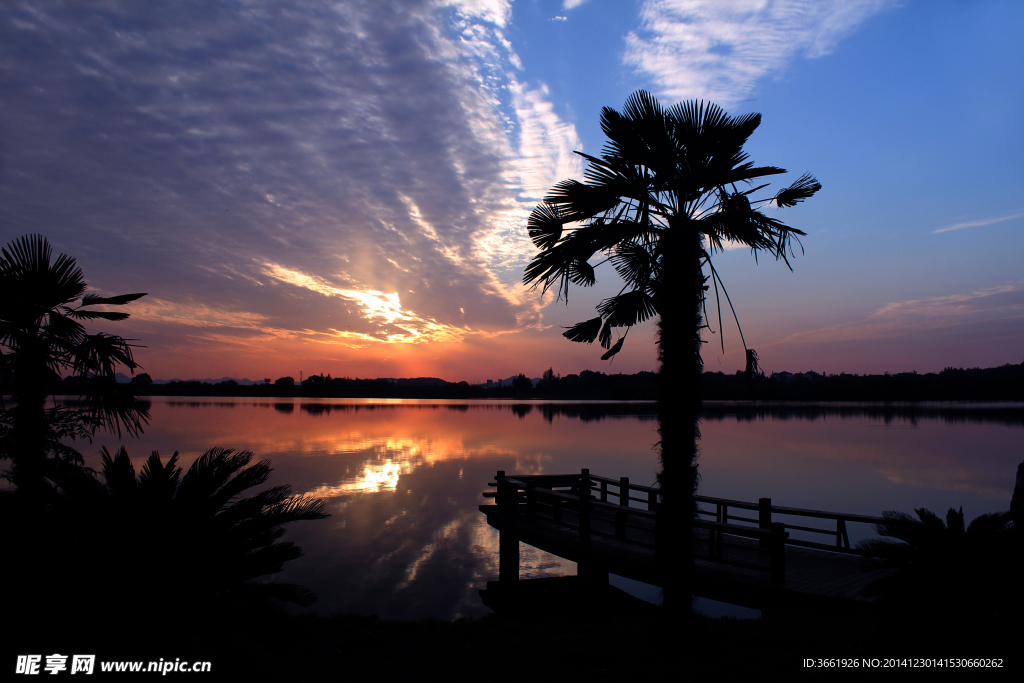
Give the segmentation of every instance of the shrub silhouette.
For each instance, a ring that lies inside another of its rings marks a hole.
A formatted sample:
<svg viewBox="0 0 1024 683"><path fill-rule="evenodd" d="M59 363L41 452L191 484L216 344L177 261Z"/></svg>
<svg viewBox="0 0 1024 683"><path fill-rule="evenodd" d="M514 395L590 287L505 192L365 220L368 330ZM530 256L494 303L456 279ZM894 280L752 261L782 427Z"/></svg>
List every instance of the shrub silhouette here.
<svg viewBox="0 0 1024 683"><path fill-rule="evenodd" d="M250 496L243 493L265 482L272 471L268 460L252 463L253 453L213 447L196 460L183 475L176 452L165 464L155 451L137 474L124 447L112 455L103 448L101 476L84 469L68 469L55 479L44 515L39 505L26 504L24 497L6 491L0 498L7 524L3 540L10 559L4 564L5 586L17 586L9 615L40 631L59 626L73 632L100 613L117 622L151 626L179 622L190 629L226 615L236 619L274 609L279 600L306 606L316 598L310 591L295 585L258 580L281 570L284 563L303 555L298 545L280 539L288 522L326 518L323 501L293 494L289 485L274 486Z"/></svg>
<svg viewBox="0 0 1024 683"><path fill-rule="evenodd" d="M966 526L962 507L948 510L945 521L926 508L914 509L917 517L894 511L883 511L884 522L875 526L880 537L857 543L859 549L900 569L899 573L877 584L874 589L905 614L912 614L927 629L927 622L944 623L946 618L963 619L977 617L990 621L996 615L1006 611L1008 616L1020 608L1022 593L1015 571L1021 558L1020 530L1015 529L1010 512L983 514Z"/></svg>

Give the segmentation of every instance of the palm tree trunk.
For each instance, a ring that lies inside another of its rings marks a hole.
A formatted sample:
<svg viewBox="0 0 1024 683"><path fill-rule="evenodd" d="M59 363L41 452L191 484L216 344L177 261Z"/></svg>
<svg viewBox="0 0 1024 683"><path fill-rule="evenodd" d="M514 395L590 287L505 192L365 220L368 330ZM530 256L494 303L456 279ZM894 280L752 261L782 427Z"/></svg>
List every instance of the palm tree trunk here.
<svg viewBox="0 0 1024 683"><path fill-rule="evenodd" d="M45 406L47 391L45 380L47 375L45 362L40 353L22 351L14 372L12 392L16 405L11 411L13 420L10 437L11 480L22 493L35 494L42 485L45 474L47 426L45 416ZM27 343L20 346L27 347Z"/></svg>
<svg viewBox="0 0 1024 683"><path fill-rule="evenodd" d="M662 306L658 326L659 368L659 431L661 438L661 471L658 476L662 497L656 541L659 569L663 579L664 591L663 606L669 615L690 615L692 606L692 579L693 571L692 544L695 509L694 497L698 481L697 461L699 450L700 381L703 365L700 352L705 277L701 270L702 254L700 234L684 235L682 240L677 237L663 243L665 263L675 265L662 270L661 293L666 300ZM668 230L678 236L680 230Z"/></svg>

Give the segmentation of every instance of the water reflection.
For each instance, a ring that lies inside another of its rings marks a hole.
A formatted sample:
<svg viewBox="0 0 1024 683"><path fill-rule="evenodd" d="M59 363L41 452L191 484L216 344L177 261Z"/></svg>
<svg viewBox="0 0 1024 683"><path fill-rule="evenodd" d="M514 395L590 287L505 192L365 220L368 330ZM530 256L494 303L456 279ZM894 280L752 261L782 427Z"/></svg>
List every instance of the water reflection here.
<svg viewBox="0 0 1024 683"><path fill-rule="evenodd" d="M1016 402L963 403L945 402L899 402L881 403L859 402L811 402L709 401L704 403L703 420L723 420L731 418L738 421L771 420L816 420L830 417L849 418L865 417L888 424L904 421L914 425L920 420L937 420L948 423L993 423L1024 427L1024 404Z"/></svg>
<svg viewBox="0 0 1024 683"><path fill-rule="evenodd" d="M151 405L152 422L143 437L125 443L139 468L151 450L180 451L184 467L212 445L248 449L274 463L273 483L290 483L296 491L324 498L332 518L293 526L287 535L305 550L305 557L289 563L280 580L303 583L321 595L316 609L326 613L357 612L397 618L452 617L485 613L475 591L497 575L497 536L477 510L484 489L497 470L529 474L578 472L580 468L649 485L658 468L654 404L320 400L270 401L157 399ZM702 423L701 494L746 500L769 496L779 505L869 514L925 506L937 511L962 504L968 517L1007 508L1020 451L1022 406L994 406L973 413L963 406L922 406L710 404ZM576 573L574 564L523 546L520 572L529 577ZM117 441L105 434L87 451L94 455L101 444L116 449ZM851 542L871 531L851 529Z"/></svg>

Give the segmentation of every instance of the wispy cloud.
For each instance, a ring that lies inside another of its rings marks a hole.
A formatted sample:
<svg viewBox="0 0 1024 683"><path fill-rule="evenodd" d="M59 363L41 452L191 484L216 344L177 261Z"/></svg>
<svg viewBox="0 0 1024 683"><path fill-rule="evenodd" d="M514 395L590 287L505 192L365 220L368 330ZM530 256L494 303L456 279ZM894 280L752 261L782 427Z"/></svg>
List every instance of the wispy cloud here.
<svg viewBox="0 0 1024 683"><path fill-rule="evenodd" d="M932 231L932 234L938 234L976 227L980 227L1003 222L1019 218L1024 217L1024 212L1001 217L961 222Z"/></svg>
<svg viewBox="0 0 1024 683"><path fill-rule="evenodd" d="M782 71L797 56L818 57L831 51L839 41L873 16L897 3L893 0L685 0L645 0L640 10L641 28L628 36L625 61L651 77L661 95L677 100L696 98L709 99L728 108L750 95L759 80Z"/></svg>
<svg viewBox="0 0 1024 683"><path fill-rule="evenodd" d="M461 341L471 330L441 323L435 320L423 317L403 307L398 292L387 293L371 290L360 290L340 288L334 286L324 278L304 273L272 263L266 263L264 273L279 281L312 291L327 297L337 297L355 303L357 314L363 318L371 331L346 330L340 331L332 328L330 336L346 340L354 338L370 341L380 341L404 343L445 342Z"/></svg>
<svg viewBox="0 0 1024 683"><path fill-rule="evenodd" d="M1024 319L1024 286L1007 284L1002 286L978 290L970 293L891 303L884 306L862 321L842 324L794 334L787 337L780 343L815 343L875 339L912 334L1000 319Z"/></svg>
<svg viewBox="0 0 1024 683"><path fill-rule="evenodd" d="M563 10L571 10L582 5L589 0L564 0L563 5Z"/></svg>
<svg viewBox="0 0 1024 683"><path fill-rule="evenodd" d="M0 226L4 236L44 231L59 249L77 256L91 283L110 291L151 291L129 324L161 325L162 339L198 334L200 319L212 322L206 334L291 334L298 338L368 342L458 341L466 334L496 335L539 325L541 301L520 286L521 266L532 251L523 226L534 201L556 179L579 174L576 131L557 115L544 88L530 88L516 80L521 65L504 31L512 14L509 0L407 0L389 3L268 0L232 5L200 3L171 7L112 0L100 11L84 3L11 2L0 8L0 64L4 64L4 94L0 108L0 148L4 150ZM302 274L308 280L290 282L282 273Z"/></svg>

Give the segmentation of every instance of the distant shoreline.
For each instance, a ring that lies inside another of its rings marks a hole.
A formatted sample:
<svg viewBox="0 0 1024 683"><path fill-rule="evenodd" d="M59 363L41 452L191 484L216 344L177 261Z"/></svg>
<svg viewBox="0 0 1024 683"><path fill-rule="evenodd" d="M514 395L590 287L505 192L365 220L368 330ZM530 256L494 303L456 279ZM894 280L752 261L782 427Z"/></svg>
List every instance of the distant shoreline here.
<svg viewBox="0 0 1024 683"><path fill-rule="evenodd" d="M194 381L130 385L138 396L220 396L278 398L473 399L567 400L581 401L602 400L657 400L659 391L657 373L642 372L631 375L584 371L577 375L550 378L535 382L531 388L505 386L485 387L464 382L454 383L434 378L421 378L413 380L326 378L315 376L300 384L265 383L246 386L230 381L213 384ZM701 383L702 399L709 401L792 401L831 402L1024 401L1024 367L1024 363L993 368L954 369L948 368L939 373L919 374L915 372L878 375L826 375L814 373L774 373L772 377L756 376L749 379L741 372L729 375L719 372L704 372Z"/></svg>

